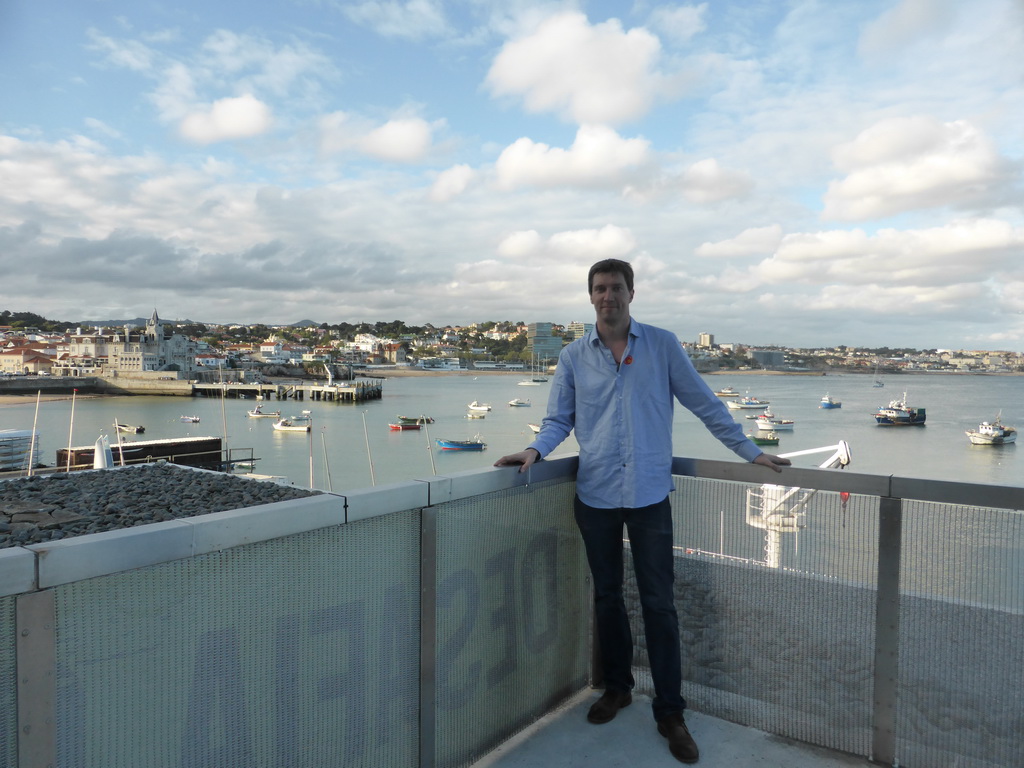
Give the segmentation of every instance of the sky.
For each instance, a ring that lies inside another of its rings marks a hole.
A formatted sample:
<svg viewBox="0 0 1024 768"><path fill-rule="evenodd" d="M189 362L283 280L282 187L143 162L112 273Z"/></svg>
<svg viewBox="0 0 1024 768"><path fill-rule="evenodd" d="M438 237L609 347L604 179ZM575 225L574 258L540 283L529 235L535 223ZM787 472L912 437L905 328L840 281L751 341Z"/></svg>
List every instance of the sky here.
<svg viewBox="0 0 1024 768"><path fill-rule="evenodd" d="M216 323L368 322L401 320L411 325L593 320L585 281L589 265L603 258L627 259L637 272L632 317L673 330L685 342L711 332L717 341L759 345L1024 350L1024 4L1017 0L726 0L696 4L511 0L172 0L0 0L0 308L71 321L148 317Z"/></svg>

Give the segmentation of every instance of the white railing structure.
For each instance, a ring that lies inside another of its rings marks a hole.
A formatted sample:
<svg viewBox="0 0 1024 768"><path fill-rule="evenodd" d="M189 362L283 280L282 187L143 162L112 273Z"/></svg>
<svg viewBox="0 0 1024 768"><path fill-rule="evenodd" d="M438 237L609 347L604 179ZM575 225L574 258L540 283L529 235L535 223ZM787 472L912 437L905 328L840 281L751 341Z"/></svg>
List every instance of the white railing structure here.
<svg viewBox="0 0 1024 768"><path fill-rule="evenodd" d="M589 579L572 512L576 459L539 462L527 473L489 469L254 507L0 551L0 765L20 768L263 767L320 765L466 767L598 678L591 662ZM777 545L777 567L766 567L762 529L748 525L747 490L780 480L766 469L743 463L676 458L672 498L678 550L676 579L686 698L693 709L803 742L907 768L1024 766L1019 683L1024 654L1024 490L794 467L781 474L785 487L815 491L795 512L814 522ZM643 648L638 648L635 673L641 693L649 684ZM629 611L639 613L639 599L629 590Z"/></svg>

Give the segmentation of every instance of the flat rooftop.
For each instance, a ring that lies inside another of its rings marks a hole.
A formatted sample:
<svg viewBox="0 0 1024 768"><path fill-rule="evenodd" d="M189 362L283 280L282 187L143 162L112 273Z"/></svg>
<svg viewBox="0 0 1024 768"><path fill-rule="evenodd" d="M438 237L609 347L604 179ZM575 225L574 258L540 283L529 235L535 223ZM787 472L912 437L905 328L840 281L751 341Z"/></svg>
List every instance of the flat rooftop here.
<svg viewBox="0 0 1024 768"><path fill-rule="evenodd" d="M632 704L619 712L612 722L601 725L590 724L586 719L588 708L602 692L593 690L582 693L476 762L472 768L669 768L682 765L671 756L665 739L658 734L652 715L650 697L635 694ZM688 710L684 718L701 752L698 765L702 768L876 768L877 764L864 759L808 745Z"/></svg>

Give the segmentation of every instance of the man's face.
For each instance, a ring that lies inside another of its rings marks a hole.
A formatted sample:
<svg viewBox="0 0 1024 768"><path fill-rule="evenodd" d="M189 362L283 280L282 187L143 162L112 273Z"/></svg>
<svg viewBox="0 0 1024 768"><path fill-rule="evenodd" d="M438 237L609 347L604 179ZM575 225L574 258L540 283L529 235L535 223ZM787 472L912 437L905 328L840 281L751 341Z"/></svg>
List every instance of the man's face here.
<svg viewBox="0 0 1024 768"><path fill-rule="evenodd" d="M629 317L629 305L633 298L633 292L627 288L625 277L618 273L597 273L593 276L590 300L595 308L598 319L608 323L614 323Z"/></svg>

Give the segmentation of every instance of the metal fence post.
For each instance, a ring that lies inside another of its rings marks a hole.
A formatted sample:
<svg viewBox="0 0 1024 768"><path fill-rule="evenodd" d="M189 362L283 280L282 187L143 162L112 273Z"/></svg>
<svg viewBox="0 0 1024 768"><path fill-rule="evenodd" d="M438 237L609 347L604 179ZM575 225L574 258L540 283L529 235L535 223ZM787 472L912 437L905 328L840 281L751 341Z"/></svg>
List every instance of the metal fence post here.
<svg viewBox="0 0 1024 768"><path fill-rule="evenodd" d="M874 686L872 721L872 760L888 765L896 765L896 723L899 683L899 666L900 582L902 539L902 499L884 496L880 499L879 510L877 592L875 629Z"/></svg>
<svg viewBox="0 0 1024 768"><path fill-rule="evenodd" d="M435 507L426 507L420 511L420 624L419 745L419 768L434 768L436 757L436 711L437 619L437 512Z"/></svg>
<svg viewBox="0 0 1024 768"><path fill-rule="evenodd" d="M18 768L53 768L56 764L56 677L55 596L51 589L19 595L16 601L16 651L18 714Z"/></svg>

